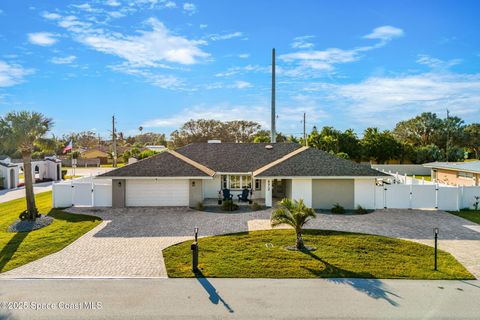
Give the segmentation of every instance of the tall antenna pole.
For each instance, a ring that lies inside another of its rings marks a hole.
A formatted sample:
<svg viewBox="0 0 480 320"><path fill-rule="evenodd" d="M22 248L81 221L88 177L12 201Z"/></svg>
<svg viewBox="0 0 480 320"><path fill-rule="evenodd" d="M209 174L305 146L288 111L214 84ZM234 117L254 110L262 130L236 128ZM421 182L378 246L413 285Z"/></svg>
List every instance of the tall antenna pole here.
<svg viewBox="0 0 480 320"><path fill-rule="evenodd" d="M448 152L449 146L449 135L450 127L449 114L449 110L447 109L447 124L446 131L447 129L446 140L446 158L447 164L449 161L449 156Z"/></svg>
<svg viewBox="0 0 480 320"><path fill-rule="evenodd" d="M117 159L116 140L116 136L115 121L115 117L113 114L112 119L112 143L113 163L113 167L117 167Z"/></svg>
<svg viewBox="0 0 480 320"><path fill-rule="evenodd" d="M303 117L303 131L304 145L307 146L306 129L306 112L304 112Z"/></svg>
<svg viewBox="0 0 480 320"><path fill-rule="evenodd" d="M273 48L272 51L272 89L271 110L271 143L275 143L276 141L276 122L275 101L275 52L275 48Z"/></svg>

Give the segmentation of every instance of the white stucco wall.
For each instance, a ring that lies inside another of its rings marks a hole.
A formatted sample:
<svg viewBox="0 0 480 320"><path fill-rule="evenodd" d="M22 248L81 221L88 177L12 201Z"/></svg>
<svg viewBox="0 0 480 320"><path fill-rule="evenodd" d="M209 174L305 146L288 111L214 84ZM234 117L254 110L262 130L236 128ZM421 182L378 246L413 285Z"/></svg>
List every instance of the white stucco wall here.
<svg viewBox="0 0 480 320"><path fill-rule="evenodd" d="M292 199L295 200L303 199L304 202L306 206L311 207L312 207L312 179L292 179L292 183L291 188Z"/></svg>
<svg viewBox="0 0 480 320"><path fill-rule="evenodd" d="M221 188L221 179L220 175L215 175L213 179L211 180L206 178L203 182L203 198L214 198L216 199Z"/></svg>
<svg viewBox="0 0 480 320"><path fill-rule="evenodd" d="M354 206L355 208L359 205L367 209L375 209L375 179L354 179ZM379 201L383 201L381 198Z"/></svg>

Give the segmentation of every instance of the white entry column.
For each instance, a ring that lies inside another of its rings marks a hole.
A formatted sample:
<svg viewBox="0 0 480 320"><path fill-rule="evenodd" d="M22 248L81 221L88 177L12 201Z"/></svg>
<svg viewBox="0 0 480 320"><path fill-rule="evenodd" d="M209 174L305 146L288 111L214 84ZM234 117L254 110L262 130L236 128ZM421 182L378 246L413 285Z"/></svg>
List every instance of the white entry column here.
<svg viewBox="0 0 480 320"><path fill-rule="evenodd" d="M265 182L265 205L268 207L272 207L272 180L270 179L266 179Z"/></svg>

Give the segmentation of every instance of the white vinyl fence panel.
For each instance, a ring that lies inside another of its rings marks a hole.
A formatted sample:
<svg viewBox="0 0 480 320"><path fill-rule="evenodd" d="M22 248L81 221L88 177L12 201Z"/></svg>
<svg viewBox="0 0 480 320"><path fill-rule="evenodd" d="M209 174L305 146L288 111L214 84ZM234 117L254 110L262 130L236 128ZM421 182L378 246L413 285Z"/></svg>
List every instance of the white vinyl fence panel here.
<svg viewBox="0 0 480 320"><path fill-rule="evenodd" d="M112 204L111 185L111 181L109 180L92 179L91 177L86 177L53 184L52 192L53 202L53 206L56 208L60 208L73 206L104 207L110 207Z"/></svg>
<svg viewBox="0 0 480 320"><path fill-rule="evenodd" d="M391 184L393 185L376 186L375 189L376 208L414 209L435 209L451 211L457 211L463 208L474 208L475 196L480 196L480 186L464 187L437 185L415 185Z"/></svg>
<svg viewBox="0 0 480 320"><path fill-rule="evenodd" d="M436 185L412 185L411 188L412 195L411 200L411 208L430 208L435 207L436 201Z"/></svg>

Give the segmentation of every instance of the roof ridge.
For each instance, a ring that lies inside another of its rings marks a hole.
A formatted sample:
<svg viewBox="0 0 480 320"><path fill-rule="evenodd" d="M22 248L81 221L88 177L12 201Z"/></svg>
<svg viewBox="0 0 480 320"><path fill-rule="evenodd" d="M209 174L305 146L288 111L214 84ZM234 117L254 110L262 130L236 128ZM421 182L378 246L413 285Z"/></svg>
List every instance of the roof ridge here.
<svg viewBox="0 0 480 320"><path fill-rule="evenodd" d="M275 166L292 157L310 148L306 146L303 146L299 148L270 163L256 170L251 175L255 176Z"/></svg>
<svg viewBox="0 0 480 320"><path fill-rule="evenodd" d="M189 164L203 172L210 176L214 176L215 175L215 171L191 159L173 150L168 150L167 152L172 155L185 162Z"/></svg>

